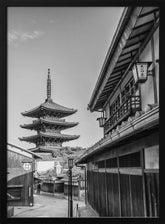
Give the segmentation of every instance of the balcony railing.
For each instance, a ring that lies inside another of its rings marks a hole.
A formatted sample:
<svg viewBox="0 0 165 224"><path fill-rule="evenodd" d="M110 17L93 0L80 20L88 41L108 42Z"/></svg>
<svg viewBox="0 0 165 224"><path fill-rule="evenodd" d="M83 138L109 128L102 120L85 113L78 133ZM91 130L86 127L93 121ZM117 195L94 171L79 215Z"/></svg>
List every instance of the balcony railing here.
<svg viewBox="0 0 165 224"><path fill-rule="evenodd" d="M130 97L126 99L126 100L118 109L106 122L104 126L104 133L106 134L118 125L127 118L132 115L136 113L136 111L141 110L141 107L140 96L130 96Z"/></svg>

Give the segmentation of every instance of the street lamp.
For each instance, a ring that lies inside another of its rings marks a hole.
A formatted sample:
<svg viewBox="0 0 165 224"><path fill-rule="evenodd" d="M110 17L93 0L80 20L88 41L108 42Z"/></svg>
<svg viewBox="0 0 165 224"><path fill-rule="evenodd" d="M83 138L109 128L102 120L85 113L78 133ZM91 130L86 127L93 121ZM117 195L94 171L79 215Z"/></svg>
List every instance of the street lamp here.
<svg viewBox="0 0 165 224"><path fill-rule="evenodd" d="M70 157L68 159L68 166L69 170L68 174L69 178L69 186L68 184L70 191L68 191L68 213L69 217L73 217L73 207L72 192L72 173L73 163L73 159L74 158Z"/></svg>
<svg viewBox="0 0 165 224"><path fill-rule="evenodd" d="M132 70L135 83L144 83L147 79L148 77L146 76L151 75L148 71L148 67L150 66L152 62L136 62L133 67Z"/></svg>
<svg viewBox="0 0 165 224"><path fill-rule="evenodd" d="M68 159L68 165L69 169L72 169L73 167L73 159L74 158L70 157Z"/></svg>

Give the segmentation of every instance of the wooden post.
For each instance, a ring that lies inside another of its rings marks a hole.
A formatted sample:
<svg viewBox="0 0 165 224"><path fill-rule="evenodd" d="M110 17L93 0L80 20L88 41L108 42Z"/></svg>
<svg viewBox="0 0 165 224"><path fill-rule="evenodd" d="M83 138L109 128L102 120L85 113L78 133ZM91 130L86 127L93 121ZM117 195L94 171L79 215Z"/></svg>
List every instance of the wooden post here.
<svg viewBox="0 0 165 224"><path fill-rule="evenodd" d="M152 71L153 85L154 99L154 103L157 104L158 103L157 90L156 82L155 71L156 62L155 57L154 41L153 36L152 35L151 42L151 49L152 57L153 67Z"/></svg>
<svg viewBox="0 0 165 224"><path fill-rule="evenodd" d="M121 218L121 195L120 182L120 178L119 165L119 157L117 157L117 161L118 171L118 180L119 194L119 212Z"/></svg>
<svg viewBox="0 0 165 224"><path fill-rule="evenodd" d="M80 200L80 186L81 188L80 183L80 179L78 179L78 200Z"/></svg>
<svg viewBox="0 0 165 224"><path fill-rule="evenodd" d="M86 174L87 170L85 165L84 169L84 173L85 183L85 204L87 204L87 172Z"/></svg>
<svg viewBox="0 0 165 224"><path fill-rule="evenodd" d="M133 210L132 197L131 183L131 175L129 173L129 181L130 195L130 202L131 212L131 216L133 216Z"/></svg>
<svg viewBox="0 0 165 224"><path fill-rule="evenodd" d="M70 215L69 216L70 218L73 217L73 207L72 194L72 169L70 169L69 183L70 187L70 198L69 202L70 206L69 205L70 209Z"/></svg>
<svg viewBox="0 0 165 224"><path fill-rule="evenodd" d="M54 192L54 197L55 195L55 179L54 182L54 186L53 184Z"/></svg>
<svg viewBox="0 0 165 224"><path fill-rule="evenodd" d="M106 214L108 217L108 191L107 187L108 189L107 182L107 178L106 165L106 159L104 163L105 165L105 190L106 200L105 204L106 202Z"/></svg>
<svg viewBox="0 0 165 224"><path fill-rule="evenodd" d="M144 161L144 150L143 148L140 152L141 157L141 161L142 175L142 183L143 187L142 185L143 189L143 195L144 209L144 216L147 217L146 204L146 194L145 185L145 181L144 166L145 166Z"/></svg>
<svg viewBox="0 0 165 224"><path fill-rule="evenodd" d="M31 200L30 204L32 204L32 207L34 205L34 201L33 192L34 178L34 161L32 157L32 181L31 194Z"/></svg>
<svg viewBox="0 0 165 224"><path fill-rule="evenodd" d="M67 184L67 188L68 202L68 218L70 214L70 203L69 202L70 198L69 194L70 196L69 191L69 178L68 176Z"/></svg>

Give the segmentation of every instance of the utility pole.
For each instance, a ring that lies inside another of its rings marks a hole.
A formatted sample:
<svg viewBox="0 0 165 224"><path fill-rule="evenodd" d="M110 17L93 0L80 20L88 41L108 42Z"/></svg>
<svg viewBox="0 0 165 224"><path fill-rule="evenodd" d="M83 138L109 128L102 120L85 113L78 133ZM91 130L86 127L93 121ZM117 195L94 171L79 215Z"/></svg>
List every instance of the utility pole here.
<svg viewBox="0 0 165 224"><path fill-rule="evenodd" d="M72 174L73 162L73 158L69 157L68 160L68 169L69 167L68 174L69 180L68 185L69 183L68 194L68 216L69 218L73 217L73 207L72 192Z"/></svg>

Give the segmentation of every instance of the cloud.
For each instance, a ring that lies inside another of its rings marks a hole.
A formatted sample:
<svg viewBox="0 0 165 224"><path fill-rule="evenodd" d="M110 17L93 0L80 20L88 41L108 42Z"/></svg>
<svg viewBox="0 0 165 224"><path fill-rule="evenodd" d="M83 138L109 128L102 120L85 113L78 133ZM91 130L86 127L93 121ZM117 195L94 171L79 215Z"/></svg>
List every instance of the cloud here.
<svg viewBox="0 0 165 224"><path fill-rule="evenodd" d="M8 33L8 40L9 44L13 43L15 44L19 42L25 42L29 40L39 39L40 37L44 35L44 32L43 31L35 30L31 32L27 32L12 30L12 31Z"/></svg>

